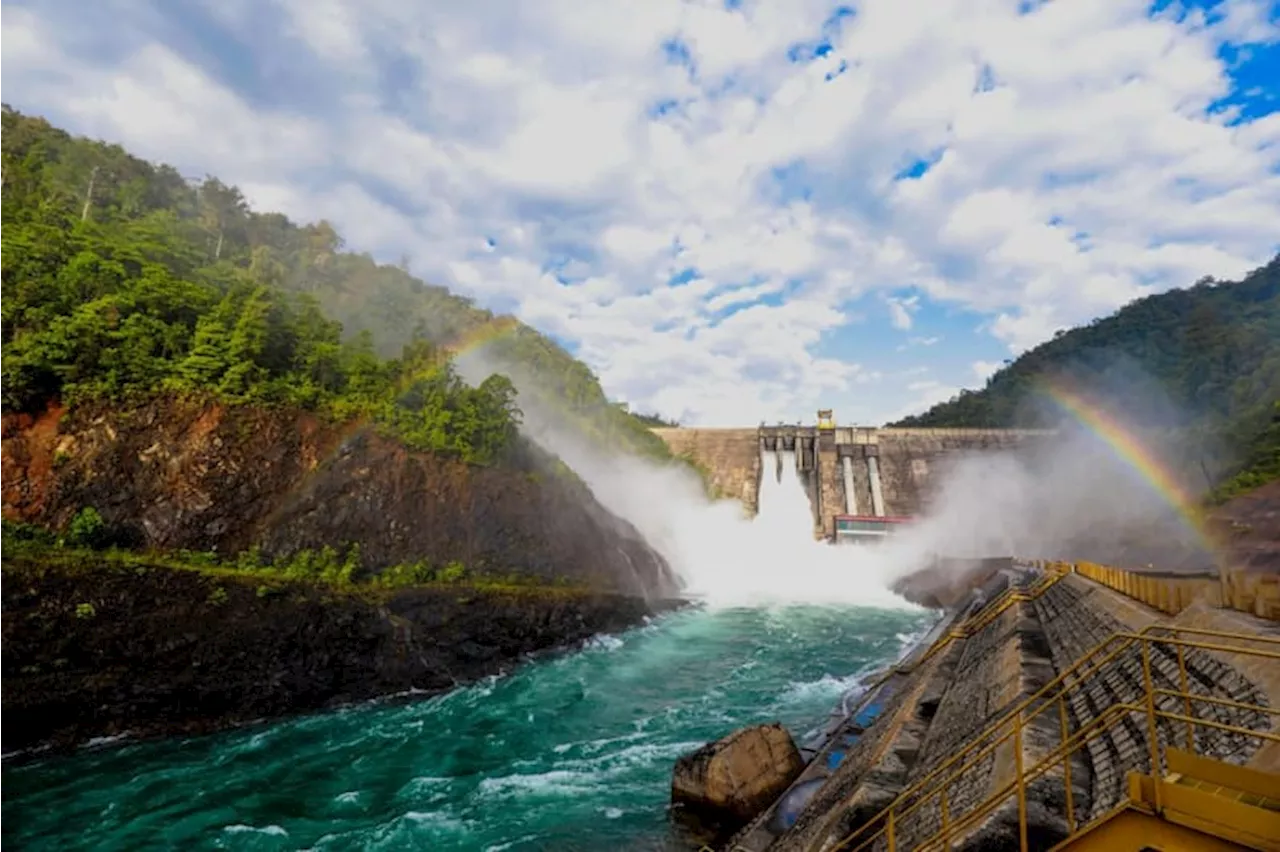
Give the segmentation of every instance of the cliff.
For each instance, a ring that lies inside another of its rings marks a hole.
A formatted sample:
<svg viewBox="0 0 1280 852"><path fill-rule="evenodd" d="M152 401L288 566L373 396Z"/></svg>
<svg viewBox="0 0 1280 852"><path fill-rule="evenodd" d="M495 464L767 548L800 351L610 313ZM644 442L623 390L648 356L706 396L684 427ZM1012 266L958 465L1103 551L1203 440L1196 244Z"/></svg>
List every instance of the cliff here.
<svg viewBox="0 0 1280 852"><path fill-rule="evenodd" d="M261 585L257 577L190 570L82 555L41 560L5 555L3 585L4 752L46 745L64 749L96 737L202 733L242 723L409 691L437 692L514 665L529 653L577 643L597 633L630 627L651 609L638 598L565 589L426 586L392 592L288 582Z"/></svg>
<svg viewBox="0 0 1280 852"><path fill-rule="evenodd" d="M138 547L234 553L256 545L270 558L328 545L341 549L358 542L364 568L373 570L400 562L463 563L473 575L519 574L581 582L598 589L637 595L669 595L675 587L668 567L631 526L608 513L577 479L544 471L530 447L504 467L475 466L425 453L415 453L359 423L331 424L305 412L159 400L131 409L79 407L69 412L54 408L39 416L6 415L3 422L3 512L6 519L62 528L82 507L93 506L116 536Z"/></svg>

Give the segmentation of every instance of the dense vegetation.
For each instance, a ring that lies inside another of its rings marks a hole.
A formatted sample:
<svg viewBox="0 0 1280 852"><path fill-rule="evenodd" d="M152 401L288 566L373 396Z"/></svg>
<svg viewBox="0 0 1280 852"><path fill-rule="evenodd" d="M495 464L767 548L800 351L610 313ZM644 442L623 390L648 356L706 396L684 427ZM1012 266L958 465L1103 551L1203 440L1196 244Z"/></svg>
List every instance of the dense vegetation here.
<svg viewBox="0 0 1280 852"><path fill-rule="evenodd" d="M966 391L920 415L907 418L894 425L925 427L1002 427L1051 425L1062 414L1042 403L1044 386L1058 382L1081 388L1129 422L1142 427L1176 427L1198 444L1223 449L1211 500L1221 500L1280 476L1280 260L1279 256L1237 282L1200 281L1193 286L1143 298L1090 325L1061 333L998 370L980 391Z"/></svg>
<svg viewBox="0 0 1280 852"><path fill-rule="evenodd" d="M677 428L681 425L678 420L664 418L658 414L633 413L633 416L639 421L647 426L655 428Z"/></svg>
<svg viewBox="0 0 1280 852"><path fill-rule="evenodd" d="M450 354L458 344L499 328L489 347L502 364L517 362L536 379L537 393L566 413L586 434L609 446L666 457L666 448L641 421L607 400L594 374L554 342L510 318L497 318L472 303L362 254L348 253L328 222L297 226L281 214L253 212L237 189L210 177L193 185L171 167L143 162L116 146L79 138L5 107L3 115L3 404L6 411L36 411L56 398L73 405L84 399L126 400L159 392L212 395L229 402L298 405L338 417L369 417L413 446L479 463L495 462L516 439L520 414L512 381L496 374L473 388L460 379Z"/></svg>

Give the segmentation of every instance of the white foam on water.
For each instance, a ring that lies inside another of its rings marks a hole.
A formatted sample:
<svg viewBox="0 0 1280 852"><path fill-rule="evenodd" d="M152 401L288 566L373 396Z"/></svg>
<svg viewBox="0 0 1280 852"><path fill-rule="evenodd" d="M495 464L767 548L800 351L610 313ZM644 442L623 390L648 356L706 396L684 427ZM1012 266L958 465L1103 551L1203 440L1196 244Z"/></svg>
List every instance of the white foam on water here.
<svg viewBox="0 0 1280 852"><path fill-rule="evenodd" d="M288 832L282 827L274 824L262 827L240 824L234 824L223 827L223 831L231 834L252 833L283 837L288 836Z"/></svg>

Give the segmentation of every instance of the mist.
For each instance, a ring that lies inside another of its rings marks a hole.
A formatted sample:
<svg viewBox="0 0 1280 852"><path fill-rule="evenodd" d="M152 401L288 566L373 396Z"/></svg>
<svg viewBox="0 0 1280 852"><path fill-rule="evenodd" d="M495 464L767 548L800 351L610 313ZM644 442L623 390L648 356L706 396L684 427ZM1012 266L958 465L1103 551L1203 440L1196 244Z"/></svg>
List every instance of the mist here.
<svg viewBox="0 0 1280 852"><path fill-rule="evenodd" d="M1097 436L1079 427L1064 427L1058 434L1014 451L959 456L945 467L919 520L883 546L891 576L901 576L927 563L935 555L953 558L1013 556L1029 559L1089 560L1125 567L1155 566L1165 570L1202 570L1212 566L1212 555L1166 495ZM1147 448L1158 457L1177 458L1181 451L1175 438L1150 435Z"/></svg>
<svg viewBox="0 0 1280 852"><path fill-rule="evenodd" d="M665 558L681 582L682 593L714 607L777 604L833 604L904 608L912 606L889 589L895 580L933 565L936 557L1016 556L1026 558L1087 559L1115 563L1118 557L1161 560L1169 553L1196 553L1201 562L1205 553L1166 500L1094 435L1072 428L1017 451L961 456L933 464L939 478L930 484L931 498L919 519L885 542L871 546L835 546L813 538L813 520L808 496L800 483L793 454L782 453L781 474L774 454L763 458L759 513L750 519L736 500L709 500L697 474L682 463L660 463L598 448L561 415L520 365L500 364L482 347L459 356L456 367L466 380L477 383L497 371L508 376L517 388L524 436L559 458L581 478L604 508L631 524L647 544Z"/></svg>
<svg viewBox="0 0 1280 852"><path fill-rule="evenodd" d="M538 392L533 379L520 366L497 362L482 348L460 355L455 366L468 382L478 382L497 371L509 377L517 389L524 436L559 458L580 477L604 507L633 526L648 545L664 557L681 581L682 593L711 607L777 604L858 604L887 608L915 608L888 588L890 576L883 558L869 549L833 547L813 538L808 498L798 480L793 457L785 457L781 476L761 483L761 510L755 518L747 518L739 501L708 499L698 474L679 462L662 464L595 447ZM763 465L770 476L776 469L776 461Z"/></svg>

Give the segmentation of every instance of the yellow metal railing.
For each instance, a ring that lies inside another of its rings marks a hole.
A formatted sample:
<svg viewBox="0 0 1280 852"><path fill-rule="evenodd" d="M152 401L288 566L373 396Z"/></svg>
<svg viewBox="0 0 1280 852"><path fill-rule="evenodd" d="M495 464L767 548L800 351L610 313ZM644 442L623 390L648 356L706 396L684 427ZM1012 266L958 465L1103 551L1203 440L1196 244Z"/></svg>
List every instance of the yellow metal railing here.
<svg viewBox="0 0 1280 852"><path fill-rule="evenodd" d="M1075 833L1095 820L1080 820L1075 812L1071 779L1071 756L1090 741L1102 736L1132 714L1146 714L1148 756L1153 774L1159 774L1163 752L1156 733L1157 719L1185 724L1188 747L1194 748L1192 733L1197 725L1280 743L1280 735L1268 730L1256 730L1194 715L1193 705L1209 704L1279 716L1280 709L1252 705L1191 691L1185 658L1187 649L1244 655L1280 661L1280 638L1154 624L1140 633L1117 633L1094 648L1042 689L1025 699L926 776L904 791L876 816L835 845L836 850L861 850L883 840L890 852L905 849L947 849L1012 799L1016 799L1021 850L1028 850L1027 785L1061 768L1067 833ZM1068 703L1072 690L1085 688L1125 651L1139 648L1142 660L1142 691L1136 702L1116 702L1073 732L1070 728ZM1013 752L1013 779L960 814L953 811L955 803L948 801L948 789L1008 742ZM1059 743L1029 766L1024 765L1024 735L1029 725L1045 714L1056 711ZM1176 690L1156 688L1152 678L1151 650L1156 644L1176 650L1181 686ZM931 803L937 805L941 828L906 846L899 835L907 820ZM1157 709L1157 697L1182 699L1182 712Z"/></svg>
<svg viewBox="0 0 1280 852"><path fill-rule="evenodd" d="M976 613L938 638L924 655L905 666L894 667L884 677L895 673L909 674L946 648L954 641L970 638L987 626L1011 607L1019 603L1035 600L1073 570L1072 563L1048 562L1040 564L1044 573L1035 583L1025 588L1010 586Z"/></svg>
<svg viewBox="0 0 1280 852"><path fill-rule="evenodd" d="M999 595L966 620L935 640L923 656L907 664L892 667L869 685L864 694L870 694L894 674L910 674L957 640L967 639L984 628L1015 604L1034 600L1075 569L1072 563L1053 561L1043 561L1035 563L1044 573L1034 583L1027 587L1009 586ZM708 846L702 846L698 852L715 852ZM734 847L729 852L737 852L743 847Z"/></svg>
<svg viewBox="0 0 1280 852"><path fill-rule="evenodd" d="M1204 600L1209 606L1228 608L1280 621L1280 575L1227 570L1220 576L1192 576L1160 575L1138 572L1080 561L1075 567L1078 573L1096 582L1170 615L1175 615L1196 600Z"/></svg>

